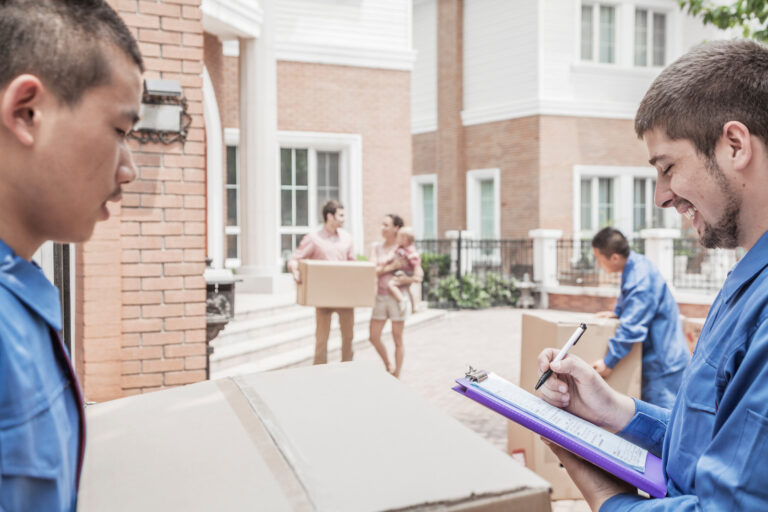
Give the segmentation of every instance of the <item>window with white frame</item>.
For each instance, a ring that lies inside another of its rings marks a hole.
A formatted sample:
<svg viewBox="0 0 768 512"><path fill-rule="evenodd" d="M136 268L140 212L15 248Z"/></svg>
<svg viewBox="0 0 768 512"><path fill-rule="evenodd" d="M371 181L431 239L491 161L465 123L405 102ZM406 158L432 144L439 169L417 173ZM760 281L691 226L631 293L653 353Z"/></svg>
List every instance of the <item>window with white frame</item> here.
<svg viewBox="0 0 768 512"><path fill-rule="evenodd" d="M635 66L656 66L661 67L666 64L667 28L667 18L665 13L661 12L657 12L647 9L639 8L635 10L634 45L634 62Z"/></svg>
<svg viewBox="0 0 768 512"><path fill-rule="evenodd" d="M612 64L616 62L616 29L617 19L615 6L596 3L589 4L585 3L581 5L581 36L580 47L582 60L587 61Z"/></svg>
<svg viewBox="0 0 768 512"><path fill-rule="evenodd" d="M575 166L575 172L577 185L574 193L574 232L577 238L589 239L600 229L607 226L614 226L630 237L638 237L641 229L654 228L680 228L680 219L673 209L662 210L654 205L655 183L655 171L649 168L635 167L589 166Z"/></svg>
<svg viewBox="0 0 768 512"><path fill-rule="evenodd" d="M438 237L437 230L437 179L436 174L424 174L412 176L412 202L413 222L415 234L418 239L435 239Z"/></svg>
<svg viewBox="0 0 768 512"><path fill-rule="evenodd" d="M296 248L305 234L323 221L321 210L325 202L331 199L341 200L342 193L341 151L323 151L310 147L298 148L282 147L280 153L280 209L281 213L280 236L281 257L285 261Z"/></svg>
<svg viewBox="0 0 768 512"><path fill-rule="evenodd" d="M226 223L225 227L226 243L226 255L225 266L229 268L239 267L241 263L241 238L240 215L240 187L239 164L239 153L237 145L226 145L226 180L225 184L226 198Z"/></svg>
<svg viewBox="0 0 768 512"><path fill-rule="evenodd" d="M481 239L500 239L500 190L499 169L484 169L482 170L472 170L467 173L467 228L477 237Z"/></svg>

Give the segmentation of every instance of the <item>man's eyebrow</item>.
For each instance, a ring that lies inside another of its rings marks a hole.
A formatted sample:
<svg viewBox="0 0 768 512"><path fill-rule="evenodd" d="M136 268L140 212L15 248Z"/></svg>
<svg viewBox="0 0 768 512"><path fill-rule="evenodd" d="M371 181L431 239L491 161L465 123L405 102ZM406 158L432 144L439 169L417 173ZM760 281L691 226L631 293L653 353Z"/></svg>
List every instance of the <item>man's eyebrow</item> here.
<svg viewBox="0 0 768 512"><path fill-rule="evenodd" d="M651 166L655 166L656 162L660 160L668 158L665 156L667 155L656 155L649 160L649 162Z"/></svg>

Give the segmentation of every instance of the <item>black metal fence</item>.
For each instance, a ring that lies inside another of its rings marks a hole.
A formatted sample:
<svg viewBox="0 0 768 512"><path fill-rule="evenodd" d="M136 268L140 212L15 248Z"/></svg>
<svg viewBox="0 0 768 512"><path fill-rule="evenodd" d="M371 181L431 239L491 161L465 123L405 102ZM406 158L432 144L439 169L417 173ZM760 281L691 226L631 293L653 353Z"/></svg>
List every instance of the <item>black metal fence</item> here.
<svg viewBox="0 0 768 512"><path fill-rule="evenodd" d="M673 244L674 255L673 264L673 283L676 288L681 289L715 291L721 287L730 269L741 256L741 250L708 249L701 246L697 240L687 239L674 239Z"/></svg>
<svg viewBox="0 0 768 512"><path fill-rule="evenodd" d="M449 276L454 276L460 280L462 276L471 275L483 280L490 274L508 279L513 278L521 281L526 273L533 279L533 241L529 239L494 239L482 240L459 238L454 240L445 239L429 240L419 240L414 242L422 257L422 265L425 275L422 288L423 297L429 297L429 292L442 279Z"/></svg>
<svg viewBox="0 0 768 512"><path fill-rule="evenodd" d="M612 274L606 273L596 264L590 239L559 239L557 243L557 279L559 284L569 286L619 286L621 278L619 273ZM630 245L632 250L641 254L645 252L645 246L644 239L630 239Z"/></svg>

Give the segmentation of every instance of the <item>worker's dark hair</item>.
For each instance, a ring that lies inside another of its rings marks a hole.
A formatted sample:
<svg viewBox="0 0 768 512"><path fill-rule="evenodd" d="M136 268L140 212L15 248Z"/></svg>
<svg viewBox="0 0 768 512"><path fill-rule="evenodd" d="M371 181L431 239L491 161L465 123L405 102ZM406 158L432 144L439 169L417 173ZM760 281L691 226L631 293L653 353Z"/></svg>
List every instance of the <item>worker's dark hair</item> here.
<svg viewBox="0 0 768 512"><path fill-rule="evenodd" d="M613 254L617 254L624 258L628 258L630 254L630 249L629 244L625 236L617 229L610 227L606 227L601 230L593 237L591 245L596 249L604 256L608 258Z"/></svg>
<svg viewBox="0 0 768 512"><path fill-rule="evenodd" d="M122 19L104 0L0 0L0 90L19 75L27 73L37 76L59 101L70 106L76 105L87 89L108 83L111 79L111 66L104 49L111 45L122 51L134 61L142 73L144 69L142 57L135 39Z"/></svg>
<svg viewBox="0 0 768 512"><path fill-rule="evenodd" d="M386 216L391 218L394 226L398 228L400 228L404 226L404 222L402 218L398 215L393 213L389 213L391 214L386 214Z"/></svg>
<svg viewBox="0 0 768 512"><path fill-rule="evenodd" d="M327 222L327 215L335 215L338 209L344 209L344 207L338 200L332 199L324 203L322 210L323 222Z"/></svg>

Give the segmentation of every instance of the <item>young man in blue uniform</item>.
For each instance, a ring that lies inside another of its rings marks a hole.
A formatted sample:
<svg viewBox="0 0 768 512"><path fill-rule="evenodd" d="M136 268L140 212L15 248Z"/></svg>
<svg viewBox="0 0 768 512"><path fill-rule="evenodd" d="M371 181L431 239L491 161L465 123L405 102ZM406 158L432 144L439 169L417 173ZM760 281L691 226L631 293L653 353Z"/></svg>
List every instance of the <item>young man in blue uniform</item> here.
<svg viewBox="0 0 768 512"><path fill-rule="evenodd" d="M673 404L682 379L683 371L691 359L683 333L677 304L664 279L656 268L645 256L631 251L627 240L621 232L611 227L605 227L591 239L596 263L608 273L622 272L620 293L614 311L602 312L597 316L619 318L620 324L615 335L609 340L609 349L604 358L594 361L593 366L601 376L607 377L619 361L629 353L634 343L642 343L642 380L641 399L660 407L671 408Z"/></svg>
<svg viewBox="0 0 768 512"><path fill-rule="evenodd" d="M711 308L672 410L664 409L614 392L588 363L572 355L550 366L555 373L542 388L543 398L628 439L661 456L668 490L666 499L645 499L634 489L562 449L552 448L594 511L749 511L768 510L768 379L768 145L768 47L751 41L734 40L709 43L689 52L661 72L641 102L635 121L635 130L647 146L651 163L658 171L655 201L659 207L673 207L691 220L704 247L745 248L747 252L732 269ZM548 348L538 357L541 371L548 369L558 350Z"/></svg>
<svg viewBox="0 0 768 512"><path fill-rule="evenodd" d="M125 136L136 122L141 99L142 60L136 43L127 27L103 0L1 0L0 9L0 511L75 511L85 437L81 394L67 353L58 336L62 323L58 293L31 258L44 241L79 242L89 239L97 221L108 218L107 202L120 199L121 186L135 179L136 171Z"/></svg>

